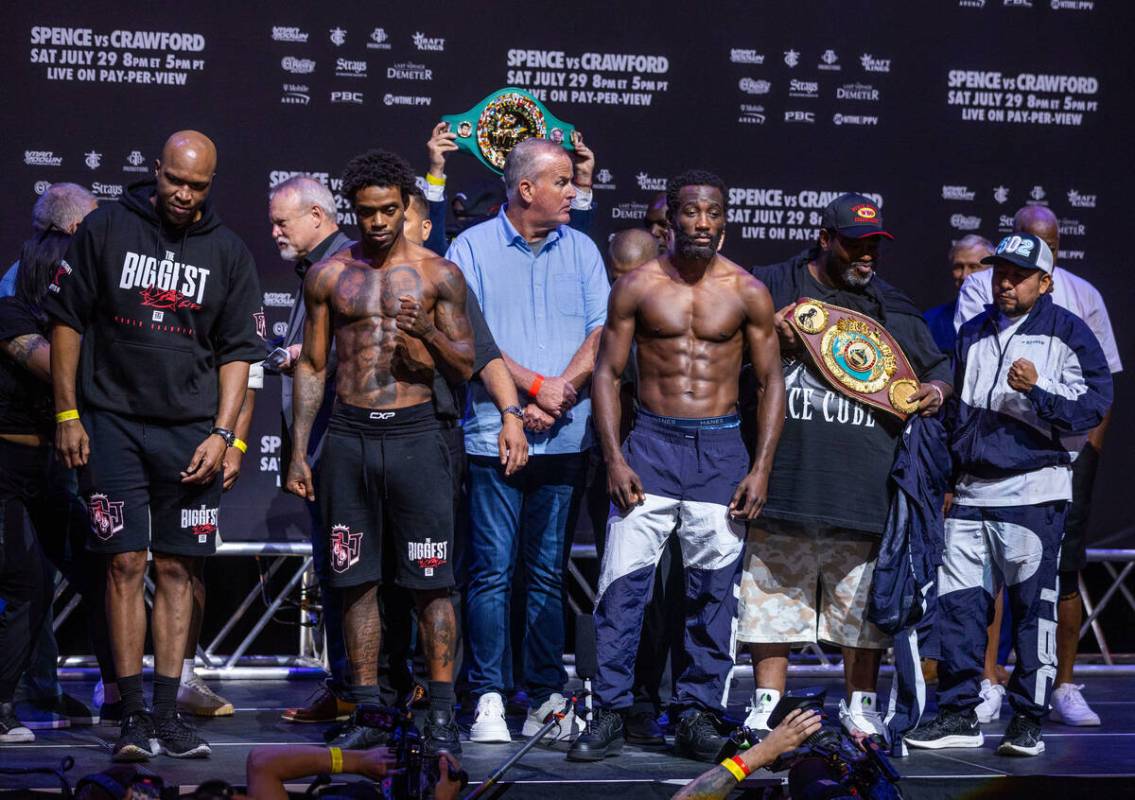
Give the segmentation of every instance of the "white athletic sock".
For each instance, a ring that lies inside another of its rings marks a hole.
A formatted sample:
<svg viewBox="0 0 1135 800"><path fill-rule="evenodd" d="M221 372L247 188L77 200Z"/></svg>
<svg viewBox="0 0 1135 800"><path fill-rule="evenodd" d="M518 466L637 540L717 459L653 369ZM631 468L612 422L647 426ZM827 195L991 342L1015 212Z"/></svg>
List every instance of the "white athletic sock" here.
<svg viewBox="0 0 1135 800"><path fill-rule="evenodd" d="M180 680L182 683L186 683L194 677L194 658L183 659L183 665L181 673Z"/></svg>

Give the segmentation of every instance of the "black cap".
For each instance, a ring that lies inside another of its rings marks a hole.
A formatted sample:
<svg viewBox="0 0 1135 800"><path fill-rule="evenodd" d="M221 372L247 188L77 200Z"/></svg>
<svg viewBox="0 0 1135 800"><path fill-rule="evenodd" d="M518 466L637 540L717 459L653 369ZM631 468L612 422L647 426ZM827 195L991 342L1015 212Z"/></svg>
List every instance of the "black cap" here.
<svg viewBox="0 0 1135 800"><path fill-rule="evenodd" d="M843 236L856 239L872 236L881 236L891 239L895 238L884 229L881 213L877 204L869 198L861 194L847 193L833 199L824 210L822 220L822 228L833 229Z"/></svg>

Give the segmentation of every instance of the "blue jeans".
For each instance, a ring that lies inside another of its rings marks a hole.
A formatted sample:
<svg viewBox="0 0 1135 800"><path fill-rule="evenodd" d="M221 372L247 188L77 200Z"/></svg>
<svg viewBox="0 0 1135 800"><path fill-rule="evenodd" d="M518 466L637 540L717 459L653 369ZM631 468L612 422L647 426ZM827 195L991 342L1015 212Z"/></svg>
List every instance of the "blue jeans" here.
<svg viewBox="0 0 1135 800"><path fill-rule="evenodd" d="M565 634L563 578L570 546L568 532L573 529L586 475L586 454L534 455L520 473L506 478L496 457L469 456L468 462L470 518L470 569L467 599L470 691L476 696L507 689L503 662L508 652L510 595L517 555L523 558L526 581L526 630L523 660L526 683L533 708L545 702L552 693L562 691L567 677L563 665Z"/></svg>

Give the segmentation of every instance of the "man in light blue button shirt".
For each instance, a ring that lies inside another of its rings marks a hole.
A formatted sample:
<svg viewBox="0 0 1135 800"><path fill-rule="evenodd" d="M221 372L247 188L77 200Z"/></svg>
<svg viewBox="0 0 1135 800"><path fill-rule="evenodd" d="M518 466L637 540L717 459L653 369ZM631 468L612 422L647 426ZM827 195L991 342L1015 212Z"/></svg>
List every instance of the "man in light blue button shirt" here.
<svg viewBox="0 0 1135 800"><path fill-rule="evenodd" d="M502 416L482 385L474 381L464 427L469 461L470 533L470 580L467 599L470 648L469 683L479 702L470 738L477 742L510 742L503 709L504 661L509 639L509 602L516 554L524 560L527 583L526 631L524 661L532 709L522 732L533 735L550 709L562 707L564 632L562 584L568 546L566 538L583 492L587 450L591 446L589 385L606 310L609 287L601 255L592 240L568 227L570 205L574 196L572 163L565 149L546 140L527 139L511 151L504 169L508 203L496 217L469 229L456 238L445 256L461 268L482 309L525 405L521 413L528 433L530 460L525 471L505 478L496 445ZM566 718L558 731L561 738L571 738L575 721Z"/></svg>

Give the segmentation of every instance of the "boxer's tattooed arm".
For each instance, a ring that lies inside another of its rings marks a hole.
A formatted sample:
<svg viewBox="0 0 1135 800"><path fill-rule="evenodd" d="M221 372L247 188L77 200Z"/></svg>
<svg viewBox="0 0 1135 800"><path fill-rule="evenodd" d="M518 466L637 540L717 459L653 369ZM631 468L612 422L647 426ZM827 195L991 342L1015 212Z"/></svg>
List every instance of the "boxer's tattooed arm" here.
<svg viewBox="0 0 1135 800"><path fill-rule="evenodd" d="M20 366L28 370L39 379L47 382L51 381L50 364L50 345L44 337L38 334L25 334L0 343L0 349Z"/></svg>
<svg viewBox="0 0 1135 800"><path fill-rule="evenodd" d="M327 360L331 345L331 313L329 303L329 286L334 277L334 262L321 262L309 270L304 282L304 301L306 309L302 349L294 371L293 398L293 459L302 459L306 456L312 425L324 398Z"/></svg>
<svg viewBox="0 0 1135 800"><path fill-rule="evenodd" d="M434 332L423 339L439 370L451 385L471 379L475 353L472 330L466 314L466 285L461 271L449 262L443 261L439 273L440 280L437 285L437 298L434 308Z"/></svg>

